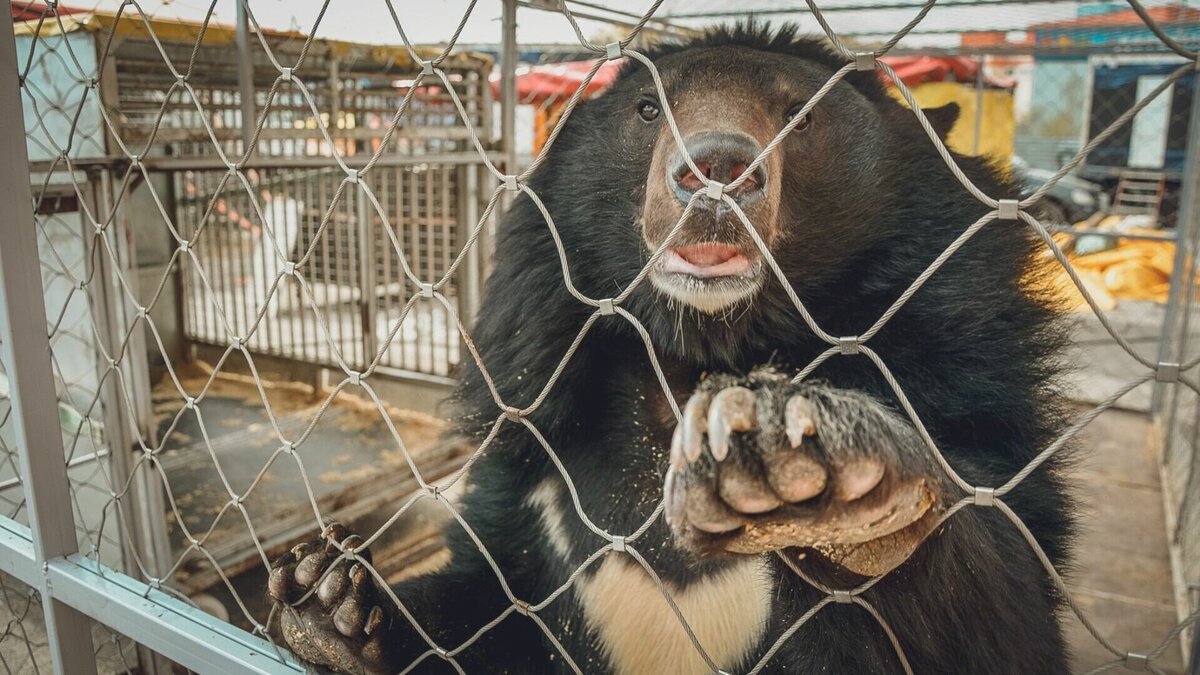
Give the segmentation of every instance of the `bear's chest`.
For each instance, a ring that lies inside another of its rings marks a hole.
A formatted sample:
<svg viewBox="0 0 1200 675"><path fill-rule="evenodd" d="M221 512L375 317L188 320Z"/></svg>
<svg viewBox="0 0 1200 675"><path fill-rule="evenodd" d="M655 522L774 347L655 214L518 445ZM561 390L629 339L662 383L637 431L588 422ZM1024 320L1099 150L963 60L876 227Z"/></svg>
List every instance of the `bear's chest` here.
<svg viewBox="0 0 1200 675"><path fill-rule="evenodd" d="M587 628L597 637L613 672L619 675L640 675L648 673L667 675L690 675L711 671L661 590L647 571L630 559L609 554L593 574L579 578L577 589ZM771 611L770 579L765 562L760 558L748 558L724 571L682 588L666 588L700 646L720 669L733 670L761 640Z"/></svg>

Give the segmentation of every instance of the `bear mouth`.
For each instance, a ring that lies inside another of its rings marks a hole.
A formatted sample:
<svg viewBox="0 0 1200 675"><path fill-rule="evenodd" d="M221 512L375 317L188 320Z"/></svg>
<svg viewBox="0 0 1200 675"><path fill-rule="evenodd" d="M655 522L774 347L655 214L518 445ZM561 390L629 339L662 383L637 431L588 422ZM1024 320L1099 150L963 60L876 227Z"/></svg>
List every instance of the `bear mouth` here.
<svg viewBox="0 0 1200 675"><path fill-rule="evenodd" d="M715 242L702 243L670 248L665 251L661 264L664 273L683 274L700 279L709 279L738 276L742 277L750 276L754 267L749 256L739 248L730 244Z"/></svg>
<svg viewBox="0 0 1200 675"><path fill-rule="evenodd" d="M661 292L669 297L706 313L719 312L753 295L761 285L762 261L758 254L735 245L722 242L704 242L668 248L651 274L651 282Z"/></svg>

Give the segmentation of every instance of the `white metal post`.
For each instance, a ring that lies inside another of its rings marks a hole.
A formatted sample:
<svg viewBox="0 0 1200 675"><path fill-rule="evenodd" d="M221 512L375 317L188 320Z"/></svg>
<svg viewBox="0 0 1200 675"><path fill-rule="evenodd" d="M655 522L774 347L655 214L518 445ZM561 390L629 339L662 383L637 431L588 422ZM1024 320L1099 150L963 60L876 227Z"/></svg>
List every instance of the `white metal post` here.
<svg viewBox="0 0 1200 675"><path fill-rule="evenodd" d="M253 60L250 48L250 30L247 4L248 0L237 0L236 5L236 27L235 40L238 57L238 77L241 117L241 137L243 142L242 155L249 151L257 119Z"/></svg>
<svg viewBox="0 0 1200 675"><path fill-rule="evenodd" d="M1200 239L1200 90L1200 67L1193 80L1193 96L1188 125L1188 138L1181 179L1179 208L1177 214L1175 233L1176 248L1165 317L1161 330L1157 357L1159 362L1182 362L1187 360L1188 327L1190 322L1196 272L1194 256ZM1161 450L1163 458L1171 456L1173 440L1170 430L1175 428L1179 392L1176 386L1171 393L1171 401L1167 402L1167 384L1156 382L1153 394L1151 412L1167 419L1166 431Z"/></svg>
<svg viewBox="0 0 1200 675"><path fill-rule="evenodd" d="M1187 329L1190 318L1189 308L1194 296L1195 263L1193 259L1200 236L1200 90L1200 67L1193 77L1193 93L1188 125L1188 137L1180 185L1180 198L1175 230L1176 247L1167 304L1158 347L1158 362L1186 360ZM1156 383L1153 390L1151 410L1152 414L1161 414L1165 403L1172 409L1167 412L1169 422L1174 423L1176 390L1170 403L1166 402L1167 384ZM1169 432L1164 440L1163 457L1168 456L1172 441Z"/></svg>
<svg viewBox="0 0 1200 675"><path fill-rule="evenodd" d="M0 222L0 358L5 362L10 382L14 430L36 563L46 569L49 562L78 552L77 534L71 508L65 455L58 418L29 177L15 38L11 12L3 12L0 21L0 203L7 206ZM55 672L64 675L88 675L96 673L90 620L85 615L53 598L46 575L39 579L48 644Z"/></svg>
<svg viewBox="0 0 1200 675"><path fill-rule="evenodd" d="M461 295L463 302L461 311L468 326L473 326L481 299L482 279L481 249L487 244L486 234L482 236L468 252L467 263L462 277L463 291ZM462 189L460 197L461 208L459 222L459 243L465 242L472 228L476 228L480 216L479 201L479 169L477 165L469 163L460 167L460 185Z"/></svg>
<svg viewBox="0 0 1200 675"><path fill-rule="evenodd" d="M517 32L517 0L503 0L502 27L502 45L500 65L501 71L501 143L505 154L506 172L510 174L517 173L516 161L515 110L517 103L516 70L518 58Z"/></svg>
<svg viewBox="0 0 1200 675"><path fill-rule="evenodd" d="M1188 138L1181 179L1179 207L1175 230L1176 249L1167 306L1158 347L1158 362L1185 363L1196 355L1189 353L1190 326L1194 304L1197 267L1195 253L1200 247L1200 90L1200 63L1193 79L1193 95L1188 124ZM1169 487L1168 472L1185 472L1189 477L1177 502L1168 491L1165 495L1167 509L1178 509L1166 515L1173 561L1179 560L1187 533L1181 526L1189 507L1189 501L1198 498L1188 491L1191 476L1200 462L1200 453L1193 437L1186 467L1182 462L1170 463L1175 456L1175 444L1186 439L1176 439L1176 432L1183 429L1181 417L1188 414L1181 406L1181 386L1156 382L1151 407L1160 431L1159 449L1164 488ZM1187 565L1172 564L1178 615L1182 621L1192 610L1190 589L1195 581L1181 575ZM1200 640L1194 630L1182 633L1179 645L1191 675L1200 675Z"/></svg>
<svg viewBox="0 0 1200 675"><path fill-rule="evenodd" d="M378 340L376 329L378 306L378 284L376 262L375 228L374 219L375 213L362 189L358 186L353 186L356 209L357 232L356 236L358 255L360 299L359 305L362 340L363 358L358 367L363 370L372 362L378 350ZM381 237L381 241L387 241L385 237Z"/></svg>

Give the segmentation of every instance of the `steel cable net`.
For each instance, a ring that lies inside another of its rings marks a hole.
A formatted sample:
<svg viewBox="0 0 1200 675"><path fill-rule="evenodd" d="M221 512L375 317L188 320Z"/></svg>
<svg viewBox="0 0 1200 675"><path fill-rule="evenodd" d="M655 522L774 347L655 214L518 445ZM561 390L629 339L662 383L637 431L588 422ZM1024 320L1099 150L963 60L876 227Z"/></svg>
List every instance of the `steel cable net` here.
<svg viewBox="0 0 1200 675"><path fill-rule="evenodd" d="M552 372L535 374L546 381L533 401L504 401L446 289L503 200L521 193L539 207L551 237L560 242L554 219L525 181L541 165L593 76L605 61L624 57L640 63L650 72L676 145L697 176L702 174L687 154L654 63L631 46L663 2L655 2L621 40L601 45L589 41L566 3L559 6L583 48L598 58L564 109L531 165L518 175L506 174L495 164L443 66L477 3L470 2L440 56L424 57L405 35L402 10L386 3L398 37L418 67L375 152L355 169L346 162L303 76L308 51L331 3L323 2L294 61L280 61L259 29L251 5L245 9L261 48L277 70L246 146L240 153L221 141L191 80L204 65L196 58L214 12L212 3L187 61L174 61L158 41L151 22L137 1L129 0L118 9L118 20L139 23L155 42L172 79L162 96L163 105L142 145L128 142L102 105L100 125L115 138L127 167L119 177L114 203L102 205L88 199L73 145L86 102L96 95L117 22L106 36L99 63L87 68L65 40L54 46L71 70L77 107L48 109L45 94L25 85L22 91L35 115L25 123L33 143L42 145L53 159L34 198L39 211L54 177L71 185L86 221L84 266L63 266L54 273L82 291L105 280L97 269L117 270L110 279L134 321L113 343L95 338L102 367L95 393L75 406L87 412L99 405L101 386L115 387L128 409L135 409L124 370L136 331L148 330L183 405L161 438L150 438L130 423L137 449L127 478L118 482L106 474L106 520L87 534L89 556L104 559L103 537L119 526L125 533L135 528L134 516L124 506L136 477L149 475L160 485L187 545L166 571L154 574L133 547L126 568L149 580L152 587L167 589L172 575L190 556L208 559L254 632L267 637L273 616L255 616L210 550L218 522L226 518L243 520L265 569L271 563L245 502L279 463L292 463L304 479L314 529L326 523L305 468L306 441L340 393L356 387L373 403L420 488L359 546L342 550L343 564L362 564L429 646L405 671L429 659L442 659L464 672L456 657L514 612L535 623L571 670L583 672L538 613L567 594L579 576L606 556L629 556L660 591L705 663L718 670L664 583L639 550L640 538L663 513L661 502L641 526L631 532L609 532L592 521L580 505L573 479L529 416L548 398L580 343L598 321L626 321L642 336L651 366L677 419L681 416L645 327L621 306L668 249L699 200L721 200L736 214L803 320L829 347L793 377L799 383L829 358L866 358L875 364L946 475L961 489L961 496L940 516L943 523L965 508L995 508L1005 515L1033 550L1076 618L1113 657L1092 672L1128 667L1162 673L1156 662L1196 617L1195 613L1176 626L1158 645L1127 645L1107 639L1093 626L1028 528L1005 502L1005 496L1092 421L1138 385L1153 381L1171 382L1200 393L1194 370L1200 359L1164 364L1141 353L1114 328L1045 226L1029 212L1049 189L1170 85L1198 68L1196 51L1173 40L1135 0L1128 3L1182 63L1161 84L1097 134L1041 188L1023 200L998 199L979 190L960 169L903 82L881 58L923 21L936 2L926 2L877 49L859 52L845 46L813 0L807 6L845 63L776 136L740 178L726 185L709 181L695 194L669 234L631 284L612 297L593 299L574 287L568 254L558 245L563 284L579 302L594 309ZM971 485L944 458L883 358L871 348L871 339L946 262L980 230L997 220L1018 220L1033 230L1067 273L1113 340L1145 370L1069 426L1061 437L1002 485ZM730 195L840 80L855 71L879 70L893 81L945 162L962 183L964 198L978 200L992 210L972 224L925 269L868 330L857 336L830 335L813 319L750 221ZM596 550L546 598L521 598L513 594L501 568L447 495L505 425L522 425L540 443L573 497L575 514L598 538ZM369 178L422 83L442 83L475 151L494 179L486 207L442 275L427 275L413 267ZM427 482L371 380L381 361L419 303L433 303L444 309L491 390L497 407L489 435L451 476ZM461 644L439 644L389 588L382 575L361 553L420 501L432 501L445 510L477 545L512 604ZM413 292L363 368L356 369L331 332L331 322L315 300L307 275L320 242L331 235L340 202L360 198L385 225L387 253ZM283 96L296 96L306 105L339 181L307 245L294 257L276 230L246 169L274 103ZM270 300L287 284L297 284L303 304L316 320L325 349L342 374L304 430L289 434L279 425L248 344L263 324ZM180 231L158 194L144 160L164 124L167 101L178 95L191 100L223 171L195 230ZM234 311L214 289L201 252L221 194L239 194L273 253L276 273L244 332L235 330ZM239 356L246 361L278 445L245 490L235 490L205 431L205 397L227 361ZM172 364L152 314L176 265L186 269L206 290L211 310L224 330L226 346L205 386L188 391ZM124 277L115 244L116 214L132 183L144 180L176 245L168 269L144 295ZM192 530L185 521L159 454L184 415L194 415L227 502L207 528ZM855 604L879 623L905 669L912 672L899 641L865 595L882 577L873 578L852 589L834 589L818 584L793 565L796 574L825 594L797 620L765 643L769 645L748 672L757 674L804 623L831 604ZM64 19L50 2L36 22L35 37L54 26L65 35ZM73 428L70 448L87 439L91 431L85 415ZM62 136L46 132L50 115L69 121L70 132ZM38 218L42 246L57 248L48 219ZM37 38L20 74L26 84L39 50Z"/></svg>
<svg viewBox="0 0 1200 675"><path fill-rule="evenodd" d="M59 423L66 452L72 512L81 549L96 553L104 551L107 561L121 565L120 529L105 525L106 503L112 502L107 471L109 442L104 427L102 402L97 399L101 378L94 358L95 326L88 314L92 306L77 280L85 277L87 242L74 222L53 213L37 217L42 252L42 286L48 302L55 304L56 313L48 318L47 330ZM0 673L52 673L40 593L14 577L0 573ZM7 365L0 359L0 513L25 525L28 514L16 444ZM101 624L93 624L94 654L104 673L131 672L137 664L132 641Z"/></svg>
<svg viewBox="0 0 1200 675"><path fill-rule="evenodd" d="M81 290L80 280L86 276L86 242L73 222L53 214L38 217L38 224L43 250L49 252L41 267L44 293L56 303L56 314L49 317L48 333L51 346L51 358L60 424L67 453L69 476L74 488L84 494L82 503L77 492L72 506L81 544L97 550L102 546L110 550L119 548L116 531L103 532L103 525L84 508L110 499L106 489L100 497L96 493L107 480L100 475L106 469L107 445L105 436L103 403L97 398L100 389L99 376L93 352L97 339L89 313L92 304ZM8 376L4 365L0 363L0 495L4 515L24 523L26 516L21 474L10 423L13 412L8 399Z"/></svg>
<svg viewBox="0 0 1200 675"><path fill-rule="evenodd" d="M72 454L67 463L74 466L69 476L72 487L72 507L81 544L94 551L100 544L110 549L116 545L117 531L103 526L81 508L76 491L97 492L103 465L103 426L97 419L81 415L71 402L80 396L79 388L87 386L88 378L76 370L72 379L66 380L61 362L52 355L58 399L59 415L65 439L74 438L83 430L100 455ZM0 665L0 673L53 673L41 598L38 591L6 573L0 573ZM4 478L0 485L0 502L4 516L24 523L27 514L21 488L22 477L12 436L12 408L10 404L5 363L0 359L0 442L0 473ZM94 655L102 673L125 673L136 671L137 661L133 641L101 624L92 624L92 634ZM60 340L82 340L80 333L67 331L60 317L56 329L51 331L52 345L57 334ZM51 270L43 270L46 283L56 274Z"/></svg>

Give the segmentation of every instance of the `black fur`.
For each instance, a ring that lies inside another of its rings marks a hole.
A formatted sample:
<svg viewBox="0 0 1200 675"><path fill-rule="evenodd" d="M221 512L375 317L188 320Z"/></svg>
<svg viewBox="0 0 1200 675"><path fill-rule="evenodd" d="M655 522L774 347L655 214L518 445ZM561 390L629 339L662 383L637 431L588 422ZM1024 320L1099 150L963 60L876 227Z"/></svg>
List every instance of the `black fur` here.
<svg viewBox="0 0 1200 675"><path fill-rule="evenodd" d="M891 98L873 73L851 73L815 110L813 125L825 125L839 152L815 155L798 141L781 146L787 168L783 233L773 254L817 323L834 336L862 334L960 233L987 212L952 176L911 113ZM1055 438L1063 419L1054 383L1063 337L1053 312L1021 282L1038 244L1024 224L995 220L977 234L867 343L885 362L952 466L972 484L998 487ZM1057 618L1060 602L1045 572L1014 526L995 509L967 508L952 517L911 559L864 595L891 624L916 673L1065 673L1067 658ZM545 399L528 417L563 463L589 519L612 534L630 535L660 502L673 420L639 334L620 316L597 319ZM637 225L650 150L636 133L634 107L651 80L642 66L631 62L610 92L577 107L530 185L554 217L575 286L592 298L614 297L632 281L650 256ZM520 600L541 602L605 541L582 524L547 451L522 424L506 422L472 471L460 511ZM493 272L472 335L503 402L519 409L533 403L594 310L571 297L549 228L530 199L521 196L499 227ZM748 305L715 317L671 305L646 280L622 306L645 326L680 405L706 372L745 373L764 365L794 373L830 346L817 339L774 279ZM699 50L714 50L751 92L770 92L777 80L808 72L818 85L844 62L817 40L798 37L793 30L742 26L712 32L689 43L660 46L650 53L670 86L704 63ZM448 569L401 584L394 591L423 626L442 646L456 647L510 605L494 572L460 526L452 522L447 531L453 558ZM858 606L831 605L814 615L774 656L767 673L899 673L895 652L876 622ZM533 621L514 613L457 657L467 672L567 672L561 658ZM1056 565L1065 562L1071 529L1070 504L1054 458L1005 497ZM702 581L727 559L698 559L676 547L661 518L634 545L664 580L681 586ZM539 614L584 672L609 672L597 638L588 632L576 598L568 591ZM734 672L747 670L783 631L822 596L776 563L773 613L762 642ZM468 361L455 395L458 431L481 442L501 413L481 372ZM895 405L895 394L865 356L834 356L813 377ZM547 477L556 481L572 550L566 562L552 551L528 495ZM1017 190L982 161L956 156L957 163L980 189L991 196L1014 196ZM428 648L409 631L399 630L395 658L403 666ZM435 656L420 668L442 668Z"/></svg>

